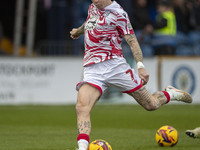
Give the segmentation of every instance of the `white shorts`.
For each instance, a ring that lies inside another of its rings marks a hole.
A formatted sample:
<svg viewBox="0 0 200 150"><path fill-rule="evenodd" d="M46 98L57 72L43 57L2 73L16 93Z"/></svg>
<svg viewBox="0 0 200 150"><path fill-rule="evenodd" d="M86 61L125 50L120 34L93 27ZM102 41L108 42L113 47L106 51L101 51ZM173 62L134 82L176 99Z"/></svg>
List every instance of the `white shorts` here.
<svg viewBox="0 0 200 150"><path fill-rule="evenodd" d="M142 81L140 78L130 66L123 57L119 57L119 58L110 59L100 63L94 64L84 67L83 81L77 84L76 88L77 92L83 84L87 83L95 87L103 94L104 91L110 86L114 86L121 90L124 93L130 93L135 91L139 89L144 85L142 85Z"/></svg>

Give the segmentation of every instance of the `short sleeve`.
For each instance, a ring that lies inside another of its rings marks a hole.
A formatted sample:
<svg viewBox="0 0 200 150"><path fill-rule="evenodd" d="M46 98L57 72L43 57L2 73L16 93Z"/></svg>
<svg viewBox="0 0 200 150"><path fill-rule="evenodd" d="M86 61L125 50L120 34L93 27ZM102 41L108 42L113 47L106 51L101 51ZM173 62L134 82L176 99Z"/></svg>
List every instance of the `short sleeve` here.
<svg viewBox="0 0 200 150"><path fill-rule="evenodd" d="M116 24L117 29L121 34L123 36L127 34L134 34L134 32L132 26L130 22L130 20L127 13L125 11L120 14L118 14L117 21L117 26Z"/></svg>
<svg viewBox="0 0 200 150"><path fill-rule="evenodd" d="M90 5L88 9L88 15L86 20L88 20L90 16L90 14L92 10L90 9L92 9L92 5Z"/></svg>

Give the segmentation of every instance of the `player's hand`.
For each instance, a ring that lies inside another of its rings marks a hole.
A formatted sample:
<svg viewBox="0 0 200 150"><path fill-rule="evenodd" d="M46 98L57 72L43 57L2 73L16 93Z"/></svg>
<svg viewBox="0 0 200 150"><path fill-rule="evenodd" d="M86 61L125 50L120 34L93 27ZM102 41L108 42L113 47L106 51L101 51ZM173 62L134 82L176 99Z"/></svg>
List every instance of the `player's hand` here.
<svg viewBox="0 0 200 150"><path fill-rule="evenodd" d="M138 73L140 78L142 79L143 83L143 85L146 85L148 83L149 79L149 75L147 71L146 72L145 68L140 68L139 70L138 68Z"/></svg>
<svg viewBox="0 0 200 150"><path fill-rule="evenodd" d="M70 37L73 39L78 39L80 37L79 30L78 28L73 28L70 32Z"/></svg>

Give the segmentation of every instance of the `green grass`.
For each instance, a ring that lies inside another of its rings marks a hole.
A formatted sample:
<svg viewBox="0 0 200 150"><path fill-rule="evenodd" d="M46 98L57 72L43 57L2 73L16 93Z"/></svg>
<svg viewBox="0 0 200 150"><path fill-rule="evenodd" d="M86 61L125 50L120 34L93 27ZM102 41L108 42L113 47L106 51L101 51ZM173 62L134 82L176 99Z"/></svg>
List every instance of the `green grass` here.
<svg viewBox="0 0 200 150"><path fill-rule="evenodd" d="M200 125L200 105L166 105L158 110L153 112L149 112L145 110L140 106L136 105L96 105L92 111L91 116L92 124L91 141L100 138L108 141L114 150L189 150L200 150L200 139L194 139L186 136L185 131L187 129L192 129ZM0 150L75 150L77 133L76 124L76 114L74 106L0 106ZM158 146L155 141L155 134L157 129L163 125L171 125L177 129L179 133L179 142L174 148L164 148Z"/></svg>

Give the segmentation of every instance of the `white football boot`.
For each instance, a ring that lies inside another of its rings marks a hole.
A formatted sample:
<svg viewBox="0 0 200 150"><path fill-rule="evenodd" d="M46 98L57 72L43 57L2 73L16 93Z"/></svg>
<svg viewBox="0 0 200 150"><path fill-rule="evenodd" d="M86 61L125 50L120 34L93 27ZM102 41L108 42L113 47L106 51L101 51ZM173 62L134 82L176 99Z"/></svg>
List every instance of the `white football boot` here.
<svg viewBox="0 0 200 150"><path fill-rule="evenodd" d="M187 103L192 103L192 98L190 94L184 91L177 89L174 87L170 85L166 87L165 90L165 91L169 92L171 100L181 101Z"/></svg>
<svg viewBox="0 0 200 150"><path fill-rule="evenodd" d="M197 128L196 128L192 130L186 130L185 133L189 136L195 138L200 138L200 127L199 127Z"/></svg>

